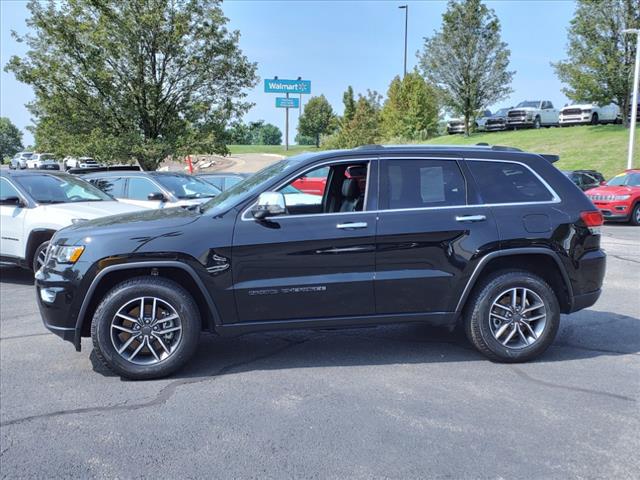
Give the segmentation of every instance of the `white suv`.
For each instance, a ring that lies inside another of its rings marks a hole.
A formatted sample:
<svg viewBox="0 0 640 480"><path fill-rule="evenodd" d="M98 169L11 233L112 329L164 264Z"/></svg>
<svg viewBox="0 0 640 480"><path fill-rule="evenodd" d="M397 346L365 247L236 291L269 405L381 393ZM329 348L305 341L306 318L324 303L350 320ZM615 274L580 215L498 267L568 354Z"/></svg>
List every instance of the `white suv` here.
<svg viewBox="0 0 640 480"><path fill-rule="evenodd" d="M612 104L602 107L594 103L578 104L568 105L562 108L560 112L559 121L560 126L564 126L582 124L589 124L596 125L600 123L618 123L621 119L620 109L617 105Z"/></svg>
<svg viewBox="0 0 640 480"><path fill-rule="evenodd" d="M59 165L55 159L55 157L53 154L45 153L34 153L26 162L26 167L30 169L55 169L59 170Z"/></svg>
<svg viewBox="0 0 640 480"><path fill-rule="evenodd" d="M4 170L0 175L0 230L2 234L0 238L0 263L17 265L37 270L42 264L50 238L57 230L75 223L90 219L123 213L138 211L142 208L120 203L82 179L61 172L29 171L8 172Z"/></svg>

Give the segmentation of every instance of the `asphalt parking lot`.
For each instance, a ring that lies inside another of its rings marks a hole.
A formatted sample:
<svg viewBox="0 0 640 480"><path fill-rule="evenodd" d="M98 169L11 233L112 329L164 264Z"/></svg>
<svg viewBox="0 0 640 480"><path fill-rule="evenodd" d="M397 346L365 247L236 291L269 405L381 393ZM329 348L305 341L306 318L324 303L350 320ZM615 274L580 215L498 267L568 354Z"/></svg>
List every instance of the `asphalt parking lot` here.
<svg viewBox="0 0 640 480"><path fill-rule="evenodd" d="M120 379L99 366L87 338L80 353L45 330L39 319L30 272L9 268L0 269L0 473L3 478L113 477L314 478L638 478L640 461L640 228L614 225L604 227L603 244L609 256L604 295L593 308L565 317L557 340L543 358L530 364L510 365L493 364L477 354L459 334L415 324L361 329L253 334L229 339L203 337L195 361L174 377L159 381L133 382Z"/></svg>

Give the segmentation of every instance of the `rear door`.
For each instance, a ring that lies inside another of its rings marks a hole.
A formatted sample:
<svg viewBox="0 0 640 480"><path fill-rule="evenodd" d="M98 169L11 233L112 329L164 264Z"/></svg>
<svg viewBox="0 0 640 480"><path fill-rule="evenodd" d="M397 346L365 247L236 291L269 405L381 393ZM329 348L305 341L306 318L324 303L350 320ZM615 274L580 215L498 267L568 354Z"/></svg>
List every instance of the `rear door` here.
<svg viewBox="0 0 640 480"><path fill-rule="evenodd" d="M375 284L376 310L378 314L397 313L433 313L453 311L457 303L456 289L460 287L461 281L468 273L469 262L481 251L497 239L497 231L491 210L475 201L475 192L469 187L457 158L415 157L402 157L381 159L378 230L376 245L376 277Z"/></svg>

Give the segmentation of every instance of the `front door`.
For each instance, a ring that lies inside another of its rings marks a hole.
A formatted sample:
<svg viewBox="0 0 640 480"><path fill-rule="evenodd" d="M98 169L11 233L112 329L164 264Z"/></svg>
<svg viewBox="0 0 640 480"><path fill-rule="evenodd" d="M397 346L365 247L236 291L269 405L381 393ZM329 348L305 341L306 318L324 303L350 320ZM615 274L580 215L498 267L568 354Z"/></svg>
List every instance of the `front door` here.
<svg viewBox="0 0 640 480"><path fill-rule="evenodd" d="M409 159L394 158L381 160L379 209L375 288L377 314L405 314L450 312L456 308L456 289L460 284L460 278L467 274L469 261L480 248L497 238L497 230L490 208L480 205L472 207L466 182L457 159L419 158Z"/></svg>
<svg viewBox="0 0 640 480"><path fill-rule="evenodd" d="M24 223L27 211L26 207L13 205L0 205L0 256L16 258L24 258ZM13 197L22 198L17 189L5 178L0 178L0 199L5 199Z"/></svg>
<svg viewBox="0 0 640 480"><path fill-rule="evenodd" d="M351 160L325 164L297 174L284 183L278 190L284 192L287 208L287 214L259 221L254 219L248 209L241 213L236 223L233 240L232 271L239 322L250 322L323 319L373 314L375 310L373 283L374 274L376 213L367 211L369 182L374 162ZM293 186L298 179L309 173L318 179L319 168L324 168L324 188L315 195L301 192Z"/></svg>

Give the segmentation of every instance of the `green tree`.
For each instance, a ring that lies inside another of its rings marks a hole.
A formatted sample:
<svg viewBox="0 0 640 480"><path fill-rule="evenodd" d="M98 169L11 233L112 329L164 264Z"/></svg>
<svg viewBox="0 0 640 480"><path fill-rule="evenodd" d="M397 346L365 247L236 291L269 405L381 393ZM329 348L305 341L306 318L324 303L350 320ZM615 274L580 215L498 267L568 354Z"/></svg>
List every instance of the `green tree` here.
<svg viewBox="0 0 640 480"><path fill-rule="evenodd" d="M449 0L447 11L443 15L442 29L430 38L426 38L423 50L418 55L420 66L426 79L437 87L444 103L454 114L464 117L465 133L469 134L471 121L479 111L499 101L512 92L510 85L515 72L508 70L510 51L502 40L500 23L493 10L488 8L479 0Z"/></svg>
<svg viewBox="0 0 640 480"><path fill-rule="evenodd" d="M7 117L0 117L0 164L4 161L5 157L12 157L23 148L22 139L23 134Z"/></svg>
<svg viewBox="0 0 640 480"><path fill-rule="evenodd" d="M345 122L349 122L353 117L355 113L356 106L356 102L354 96L354 92L352 87L348 86L347 90L344 92L343 97L344 110L343 119Z"/></svg>
<svg viewBox="0 0 640 480"><path fill-rule="evenodd" d="M248 126L240 121L236 121L231 124L229 129L227 130L228 140L230 144L241 145L247 145L252 143L251 132Z"/></svg>
<svg viewBox="0 0 640 480"><path fill-rule="evenodd" d="M298 133L295 137L295 143L299 145L315 145L316 143L316 139L312 137L308 136L302 135Z"/></svg>
<svg viewBox="0 0 640 480"><path fill-rule="evenodd" d="M257 84L256 65L248 61L238 46L239 32L228 30L219 0L126 0L50 0L45 3L33 0L28 5L31 15L27 23L30 33L16 38L27 43L29 50L23 58L13 56L5 69L14 73L17 79L34 87L36 98L29 108L38 122L35 132L37 146L63 155L84 144L82 154L89 154L106 161L136 158L145 169L154 169L166 156L193 153L227 153L225 126L251 107L245 100L246 90Z"/></svg>
<svg viewBox="0 0 640 480"><path fill-rule="evenodd" d="M263 145L280 145L282 142L282 133L280 129L276 126L272 124L267 123L262 125L257 134L256 139L256 144Z"/></svg>
<svg viewBox="0 0 640 480"><path fill-rule="evenodd" d="M318 97L311 97L304 107L303 113L299 119L298 130L300 135L314 137L316 146L320 146L320 136L328 134L332 132L335 124L334 119L335 115L331 106L325 97L322 95Z"/></svg>
<svg viewBox="0 0 640 480"><path fill-rule="evenodd" d="M328 148L352 148L363 145L376 143L380 136L380 127L381 95L375 91L368 91L366 96L360 95L356 102L353 117L348 121L342 121L339 131L335 134L326 139L323 143L323 147Z"/></svg>
<svg viewBox="0 0 640 480"><path fill-rule="evenodd" d="M567 85L562 91L573 101L592 101L605 105L612 102L620 106L624 123L628 123L627 114L630 104L630 97L633 87L633 72L636 44L636 35L625 35L620 32L626 28L640 28L640 2L636 0L579 0L569 28L568 39L567 59L552 64L560 80Z"/></svg>
<svg viewBox="0 0 640 480"><path fill-rule="evenodd" d="M439 115L439 110L436 92L417 72L410 72L402 80L398 76L394 78L389 87L386 100L381 111L381 132L383 137L387 139L397 138L411 140L424 139L436 134Z"/></svg>

